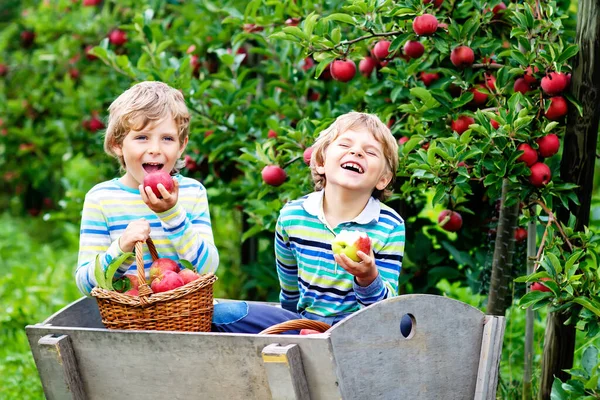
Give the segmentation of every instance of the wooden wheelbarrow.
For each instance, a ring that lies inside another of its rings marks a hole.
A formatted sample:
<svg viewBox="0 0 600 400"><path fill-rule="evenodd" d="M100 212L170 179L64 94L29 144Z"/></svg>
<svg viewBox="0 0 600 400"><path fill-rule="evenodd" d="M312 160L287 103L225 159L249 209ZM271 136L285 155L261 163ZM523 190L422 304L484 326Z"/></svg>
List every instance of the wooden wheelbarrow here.
<svg viewBox="0 0 600 400"><path fill-rule="evenodd" d="M47 399L130 399L260 399L357 399L410 399L495 399L505 322L503 317L487 316L477 309L461 302L444 297L431 295L405 295L383 301L365 308L323 333L310 335L200 333L108 330L102 326L95 298L83 298L66 307L42 323L26 327L28 338Z"/></svg>

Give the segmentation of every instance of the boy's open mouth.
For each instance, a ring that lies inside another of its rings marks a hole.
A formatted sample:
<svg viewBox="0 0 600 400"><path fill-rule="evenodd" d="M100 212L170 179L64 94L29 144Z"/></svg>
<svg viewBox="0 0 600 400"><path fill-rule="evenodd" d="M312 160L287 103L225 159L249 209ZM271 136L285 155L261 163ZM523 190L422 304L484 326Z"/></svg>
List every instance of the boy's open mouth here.
<svg viewBox="0 0 600 400"><path fill-rule="evenodd" d="M344 169L361 174L365 173L364 172L363 168L358 164L353 162L346 162L341 165L341 167Z"/></svg>
<svg viewBox="0 0 600 400"><path fill-rule="evenodd" d="M165 164L155 163L143 163L142 166L146 173L152 173L161 170L164 165Z"/></svg>

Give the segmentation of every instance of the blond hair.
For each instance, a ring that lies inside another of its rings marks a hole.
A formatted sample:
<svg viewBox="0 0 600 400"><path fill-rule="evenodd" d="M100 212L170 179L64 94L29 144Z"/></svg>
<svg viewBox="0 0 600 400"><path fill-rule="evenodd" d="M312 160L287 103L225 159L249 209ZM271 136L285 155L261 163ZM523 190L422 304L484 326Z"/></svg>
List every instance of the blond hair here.
<svg viewBox="0 0 600 400"><path fill-rule="evenodd" d="M121 166L125 170L124 158L115 153L114 148L121 146L125 137L130 130L139 131L154 123L159 121L168 116L172 117L178 129L179 142L182 146L189 134L190 115L181 92L162 82L154 81L144 81L133 86L121 94L108 108L109 114L108 124L104 140L104 149L106 153L118 159ZM176 163L172 173L176 173L183 167L184 163L180 158Z"/></svg>
<svg viewBox="0 0 600 400"><path fill-rule="evenodd" d="M339 136L345 132L357 128L365 128L381 144L388 171L392 173L392 178L387 186L384 190L379 190L374 188L372 196L380 200L385 200L390 197L392 193L392 189L399 163L398 156L398 143L387 126L374 114L354 112L350 112L338 117L329 127L322 131L313 146L313 151L310 164L311 172L314 183L314 187L316 191L322 190L326 184L326 176L318 173L315 167L324 165L325 159L325 153L329 145Z"/></svg>

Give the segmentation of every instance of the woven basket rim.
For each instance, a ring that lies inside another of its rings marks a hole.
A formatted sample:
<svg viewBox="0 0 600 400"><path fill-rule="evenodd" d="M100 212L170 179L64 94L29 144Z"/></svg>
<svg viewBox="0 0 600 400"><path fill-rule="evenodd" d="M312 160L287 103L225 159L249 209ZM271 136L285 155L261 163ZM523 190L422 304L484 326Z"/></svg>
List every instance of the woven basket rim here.
<svg viewBox="0 0 600 400"><path fill-rule="evenodd" d="M174 300L213 284L218 278L214 273L201 274L199 278L186 284L170 291L158 293L153 293L148 296L146 306L156 303ZM126 295L126 294L97 287L94 287L91 292L91 296L101 299L107 299L120 304L131 306L141 306L140 297L136 296Z"/></svg>

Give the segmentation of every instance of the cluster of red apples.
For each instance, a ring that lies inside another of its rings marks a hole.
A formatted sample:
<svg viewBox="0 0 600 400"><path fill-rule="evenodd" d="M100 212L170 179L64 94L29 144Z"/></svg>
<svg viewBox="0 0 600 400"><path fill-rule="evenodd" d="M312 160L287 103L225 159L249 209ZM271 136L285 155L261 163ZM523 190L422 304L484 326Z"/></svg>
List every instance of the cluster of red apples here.
<svg viewBox="0 0 600 400"><path fill-rule="evenodd" d="M157 258L152 264L150 268L150 287L154 293L161 293L176 289L198 279L200 275L190 269L180 269L178 264L174 260L167 258ZM132 296L139 296L139 282L136 275L126 274L123 279L128 281L124 286L126 290L124 294Z"/></svg>

